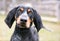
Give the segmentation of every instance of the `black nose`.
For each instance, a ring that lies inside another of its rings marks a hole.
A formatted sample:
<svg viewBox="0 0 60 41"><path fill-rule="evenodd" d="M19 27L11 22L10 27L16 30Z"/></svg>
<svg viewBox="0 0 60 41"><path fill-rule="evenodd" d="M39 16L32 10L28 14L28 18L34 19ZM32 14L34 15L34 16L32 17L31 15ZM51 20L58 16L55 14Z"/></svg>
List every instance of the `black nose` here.
<svg viewBox="0 0 60 41"><path fill-rule="evenodd" d="M26 19L22 19L19 21L23 22L27 22L27 20Z"/></svg>

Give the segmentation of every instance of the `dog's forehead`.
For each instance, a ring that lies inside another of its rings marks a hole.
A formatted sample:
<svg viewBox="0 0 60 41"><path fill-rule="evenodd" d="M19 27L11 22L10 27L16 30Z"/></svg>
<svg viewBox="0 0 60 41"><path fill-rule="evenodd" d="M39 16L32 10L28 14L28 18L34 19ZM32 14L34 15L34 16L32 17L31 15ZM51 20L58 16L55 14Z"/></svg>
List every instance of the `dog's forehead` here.
<svg viewBox="0 0 60 41"><path fill-rule="evenodd" d="M33 8L32 5L33 4L21 4L18 6L22 7L27 8Z"/></svg>

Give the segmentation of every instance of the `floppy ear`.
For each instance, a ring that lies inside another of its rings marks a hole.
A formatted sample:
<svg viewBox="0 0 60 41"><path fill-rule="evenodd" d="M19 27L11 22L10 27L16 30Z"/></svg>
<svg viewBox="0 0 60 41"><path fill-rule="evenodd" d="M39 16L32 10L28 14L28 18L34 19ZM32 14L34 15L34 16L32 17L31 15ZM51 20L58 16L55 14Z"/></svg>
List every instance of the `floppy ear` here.
<svg viewBox="0 0 60 41"><path fill-rule="evenodd" d="M5 20L5 22L8 26L10 29L15 19L14 17L17 9L19 7L15 7L17 8L12 9L8 14Z"/></svg>
<svg viewBox="0 0 60 41"><path fill-rule="evenodd" d="M39 31L43 26L41 18L39 14L37 14L37 11L33 9L34 19L33 17L34 24L38 32L39 32Z"/></svg>

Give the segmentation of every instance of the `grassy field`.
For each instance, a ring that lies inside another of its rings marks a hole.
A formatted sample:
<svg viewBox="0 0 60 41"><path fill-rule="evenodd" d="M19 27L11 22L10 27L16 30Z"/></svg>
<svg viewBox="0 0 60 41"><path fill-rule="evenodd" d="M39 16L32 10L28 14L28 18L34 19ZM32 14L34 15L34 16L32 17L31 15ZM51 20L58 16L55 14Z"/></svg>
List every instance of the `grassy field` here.
<svg viewBox="0 0 60 41"><path fill-rule="evenodd" d="M50 28L54 30L53 32L46 31L45 29L41 29L38 34L39 34L39 40L42 41L60 41L60 24L58 23L49 22L43 21L43 25L46 27ZM8 27L4 22L4 20L6 16L2 15L0 15L0 41L9 41L14 30L15 26L14 25L16 24L13 24L12 28L10 30Z"/></svg>

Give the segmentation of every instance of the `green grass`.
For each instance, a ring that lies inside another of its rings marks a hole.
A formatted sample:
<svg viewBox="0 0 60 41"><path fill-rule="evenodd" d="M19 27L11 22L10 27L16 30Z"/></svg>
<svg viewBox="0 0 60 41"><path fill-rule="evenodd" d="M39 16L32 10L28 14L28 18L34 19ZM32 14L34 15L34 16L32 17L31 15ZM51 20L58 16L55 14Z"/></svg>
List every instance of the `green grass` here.
<svg viewBox="0 0 60 41"><path fill-rule="evenodd" d="M59 23L55 23L51 22L43 21L43 25L46 27L50 28L54 30L53 32L46 31L45 29L41 29L38 34L39 34L39 40L44 41L60 41L60 24ZM13 25L11 29L10 30L6 24L5 25L4 19L7 17L4 15L0 15L0 41L9 41L14 30L15 26L15 24Z"/></svg>

